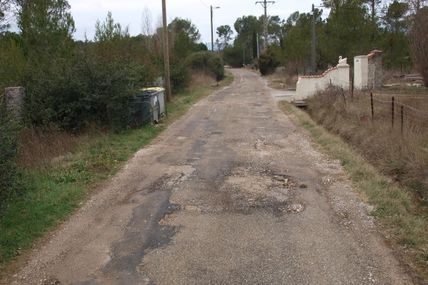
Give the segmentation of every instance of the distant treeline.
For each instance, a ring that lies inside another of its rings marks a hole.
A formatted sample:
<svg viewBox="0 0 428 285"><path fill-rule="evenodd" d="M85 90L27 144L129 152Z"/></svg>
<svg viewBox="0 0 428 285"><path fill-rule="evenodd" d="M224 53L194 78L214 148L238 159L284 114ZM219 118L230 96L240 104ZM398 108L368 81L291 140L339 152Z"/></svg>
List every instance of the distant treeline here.
<svg viewBox="0 0 428 285"><path fill-rule="evenodd" d="M330 65L336 64L339 56L351 58L357 55L367 54L371 50L378 49L384 51L384 63L387 68L393 69L410 70L415 64L419 64L421 60L417 53L421 46L412 51L415 41L421 41L428 34L427 21L428 9L423 0L397 1L382 2L378 0L324 0L321 8L316 6L313 12L305 13L295 12L285 20L278 16L270 16L267 20L268 37L267 42L276 59L277 63L285 66L292 72L306 73L310 71L312 31L313 21L315 25L316 45L316 64L317 70L324 70ZM252 63L257 56L257 35L260 43L263 47L263 37L265 17L244 16L237 19L234 25L236 35L233 41L233 29L229 26L218 27L219 45L224 51L224 59L231 65L240 66L244 63ZM328 17L323 19L323 9L329 9ZM428 53L425 46L425 58ZM417 26L414 21L419 22Z"/></svg>

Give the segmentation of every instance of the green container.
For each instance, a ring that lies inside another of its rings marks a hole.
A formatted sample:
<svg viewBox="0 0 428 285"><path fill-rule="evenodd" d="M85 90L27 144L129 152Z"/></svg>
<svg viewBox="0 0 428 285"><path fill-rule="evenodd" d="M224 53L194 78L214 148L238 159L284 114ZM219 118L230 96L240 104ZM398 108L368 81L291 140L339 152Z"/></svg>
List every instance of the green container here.
<svg viewBox="0 0 428 285"><path fill-rule="evenodd" d="M143 125L147 123L159 123L162 115L165 115L164 88L152 87L150 88L144 88L139 90L131 99L129 105L129 117L130 115L129 124L133 127L137 127Z"/></svg>
<svg viewBox="0 0 428 285"><path fill-rule="evenodd" d="M151 96L148 94L144 94L138 93L132 97L129 103L129 115L130 117L129 122L132 127L138 127L148 123L151 123L153 116L151 104Z"/></svg>

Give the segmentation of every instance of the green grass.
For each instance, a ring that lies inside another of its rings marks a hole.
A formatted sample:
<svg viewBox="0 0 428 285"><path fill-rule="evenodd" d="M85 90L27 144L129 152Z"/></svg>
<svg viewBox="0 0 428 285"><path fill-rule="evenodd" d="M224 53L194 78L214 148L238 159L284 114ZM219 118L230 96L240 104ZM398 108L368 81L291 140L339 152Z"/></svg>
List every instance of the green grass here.
<svg viewBox="0 0 428 285"><path fill-rule="evenodd" d="M175 96L171 102L167 104L169 115L162 124L155 126L150 125L137 129L116 133L98 134L89 144L80 146L78 151L67 155L58 163L46 168L36 169L26 169L23 174L23 183L26 189L24 195L9 202L0 219L0 268L31 247L35 241L43 236L74 212L90 194L92 189L96 189L97 185L115 174L132 155L141 148L149 143L169 125L184 114L194 103L218 89L231 83L233 79L230 74L221 83L219 87L196 86Z"/></svg>
<svg viewBox="0 0 428 285"><path fill-rule="evenodd" d="M428 218L426 212L418 208L414 198L410 191L395 184L388 177L381 175L378 171L359 155L357 151L352 148L337 136L331 134L312 120L308 114L287 103L281 103L281 107L295 123L302 126L310 135L315 142L320 145L323 150L336 159L340 160L343 167L349 176L355 187L362 195L365 200L375 207L375 209L372 214L378 221L386 237L392 242L407 264L412 268L422 277L428 279Z"/></svg>

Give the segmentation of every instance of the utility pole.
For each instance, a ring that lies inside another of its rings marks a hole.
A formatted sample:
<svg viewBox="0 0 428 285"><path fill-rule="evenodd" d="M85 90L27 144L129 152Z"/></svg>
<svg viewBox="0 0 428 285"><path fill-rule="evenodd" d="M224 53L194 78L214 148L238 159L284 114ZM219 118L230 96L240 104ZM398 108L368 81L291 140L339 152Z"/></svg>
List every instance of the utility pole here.
<svg viewBox="0 0 428 285"><path fill-rule="evenodd" d="M214 35L213 18L213 9L218 9L221 7L213 7L211 4L210 6L210 11L211 27L211 51L214 51Z"/></svg>
<svg viewBox="0 0 428 285"><path fill-rule="evenodd" d="M256 36L257 48L257 57L259 60L260 56L260 50L259 39L259 35L257 32Z"/></svg>
<svg viewBox="0 0 428 285"><path fill-rule="evenodd" d="M256 4L261 4L264 9L264 27L263 31L264 37L264 49L268 48L267 47L268 37L268 19L267 8L269 4L273 4L276 2L274 1L270 1L264 0L262 1L257 1Z"/></svg>
<svg viewBox="0 0 428 285"><path fill-rule="evenodd" d="M311 71L314 75L315 74L317 70L316 63L316 23L315 6L316 5L312 4L312 28L311 35L312 33L311 40Z"/></svg>
<svg viewBox="0 0 428 285"><path fill-rule="evenodd" d="M162 4L163 26L163 42L164 64L164 75L165 79L164 79L166 95L167 102L170 102L172 96L171 95L171 90L170 71L170 67L169 46L169 39L167 23L166 1L167 0L162 0Z"/></svg>

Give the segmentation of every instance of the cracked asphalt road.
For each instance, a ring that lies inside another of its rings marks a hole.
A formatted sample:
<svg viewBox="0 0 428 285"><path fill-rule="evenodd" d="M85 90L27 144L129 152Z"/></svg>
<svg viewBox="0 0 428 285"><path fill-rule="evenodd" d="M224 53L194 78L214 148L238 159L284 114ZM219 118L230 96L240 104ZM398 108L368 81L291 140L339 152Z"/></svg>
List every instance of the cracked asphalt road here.
<svg viewBox="0 0 428 285"><path fill-rule="evenodd" d="M35 250L28 263L14 278L14 284L315 284L413 284L377 231L370 214L371 207L362 202L343 173L339 163L321 154L305 135L279 110L264 81L255 73L245 70L232 70L235 76L234 84L198 102L186 116L172 125L151 145L139 151L120 173L95 195L39 249Z"/></svg>

